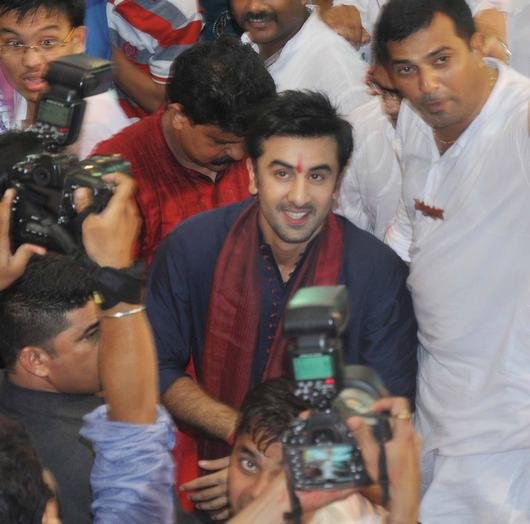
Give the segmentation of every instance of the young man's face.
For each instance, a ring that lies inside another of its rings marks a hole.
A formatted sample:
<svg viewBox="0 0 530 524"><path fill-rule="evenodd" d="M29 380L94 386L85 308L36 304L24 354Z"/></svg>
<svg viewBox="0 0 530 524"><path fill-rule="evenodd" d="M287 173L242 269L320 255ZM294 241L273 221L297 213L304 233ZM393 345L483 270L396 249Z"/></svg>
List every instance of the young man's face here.
<svg viewBox="0 0 530 524"><path fill-rule="evenodd" d="M248 32L252 41L260 46L264 47L269 51L268 55L281 49L285 44L302 26L307 16L304 2L300 0L231 0L231 7L235 18L239 25Z"/></svg>
<svg viewBox="0 0 530 524"><path fill-rule="evenodd" d="M66 393L97 393L100 389L98 369L98 358L100 326L98 317L100 312L99 306L91 299L87 304L66 314L66 319L69 327L62 331L53 339L51 348L53 352L47 362L48 371L47 380L54 391Z"/></svg>
<svg viewBox="0 0 530 524"><path fill-rule="evenodd" d="M41 8L20 20L15 12L10 12L0 17L0 43L2 47L0 53L1 64L8 80L15 89L30 102L37 102L43 92L48 88L44 79L48 64L59 57L83 52L85 43L85 27L73 28L65 14L50 12ZM16 43L40 47L30 49L26 48L18 49L5 45ZM52 46L48 49L42 49L52 42L65 43L62 45Z"/></svg>
<svg viewBox="0 0 530 524"><path fill-rule="evenodd" d="M408 99L430 126L436 129L449 128L454 125L461 127L469 124L480 110L483 101L480 95L483 91L481 69L484 65L478 49L478 35L474 35L471 40L471 46L457 34L453 21L445 14L437 13L428 27L420 30L401 41L389 41L388 47L392 80L403 96Z"/></svg>
<svg viewBox="0 0 530 524"><path fill-rule="evenodd" d="M303 138L283 136L274 136L264 141L262 147L263 154L258 158L255 166L249 161L251 175L250 192L258 195L260 208L259 215L259 223L265 239L273 248L286 248L294 244L305 246L320 230L335 201L339 171L336 140L329 136L311 138Z"/></svg>
<svg viewBox="0 0 530 524"><path fill-rule="evenodd" d="M270 483L283 469L283 456L281 442L273 442L265 449L260 450L249 434L245 432L237 438L231 454L228 475L228 492L229 502L234 513L238 513L260 495Z"/></svg>

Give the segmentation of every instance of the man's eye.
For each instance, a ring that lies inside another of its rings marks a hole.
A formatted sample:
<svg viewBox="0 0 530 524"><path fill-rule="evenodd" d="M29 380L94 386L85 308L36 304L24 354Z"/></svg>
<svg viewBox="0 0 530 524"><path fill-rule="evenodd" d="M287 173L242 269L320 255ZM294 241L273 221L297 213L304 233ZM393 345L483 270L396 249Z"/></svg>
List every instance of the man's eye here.
<svg viewBox="0 0 530 524"><path fill-rule="evenodd" d="M254 473L256 471L257 467L254 461L248 458L241 458L240 461L241 468L246 472L250 473Z"/></svg>
<svg viewBox="0 0 530 524"><path fill-rule="evenodd" d="M53 39L44 39L40 41L39 46L43 48L52 48L57 46L58 45L58 41Z"/></svg>
<svg viewBox="0 0 530 524"><path fill-rule="evenodd" d="M448 62L449 61L449 57L447 55L443 55L438 57L435 59L435 64L444 64Z"/></svg>
<svg viewBox="0 0 530 524"><path fill-rule="evenodd" d="M24 46L23 42L16 40L9 40L5 45L12 48L19 48Z"/></svg>
<svg viewBox="0 0 530 524"><path fill-rule="evenodd" d="M413 68L411 66L407 65L401 65L403 66L399 66L396 68L396 72L401 75L408 75L412 73L413 72Z"/></svg>
<svg viewBox="0 0 530 524"><path fill-rule="evenodd" d="M275 176L281 179L284 179L288 177L289 176L289 172L287 170L283 169L279 169L274 172Z"/></svg>
<svg viewBox="0 0 530 524"><path fill-rule="evenodd" d="M309 177L311 181L316 182L323 182L325 179L325 175L321 173L317 172L313 172L315 173L310 173Z"/></svg>

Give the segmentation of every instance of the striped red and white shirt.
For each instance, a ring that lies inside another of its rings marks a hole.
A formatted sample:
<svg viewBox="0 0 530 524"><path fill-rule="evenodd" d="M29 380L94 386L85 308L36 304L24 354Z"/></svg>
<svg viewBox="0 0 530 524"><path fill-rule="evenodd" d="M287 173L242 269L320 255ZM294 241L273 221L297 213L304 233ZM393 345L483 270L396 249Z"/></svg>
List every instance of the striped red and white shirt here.
<svg viewBox="0 0 530 524"><path fill-rule="evenodd" d="M107 0L107 17L112 45L119 49L154 81L161 84L167 83L170 73L171 64L177 55L198 41L203 26L198 0ZM129 117L141 117L146 115L145 111L124 94L120 92L120 103Z"/></svg>

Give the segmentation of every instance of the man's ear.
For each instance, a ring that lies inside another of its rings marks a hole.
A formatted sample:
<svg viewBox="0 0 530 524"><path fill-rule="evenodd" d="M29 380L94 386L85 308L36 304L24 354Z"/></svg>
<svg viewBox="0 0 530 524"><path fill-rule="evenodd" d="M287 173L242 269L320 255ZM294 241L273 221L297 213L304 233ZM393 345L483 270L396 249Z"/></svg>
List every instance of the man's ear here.
<svg viewBox="0 0 530 524"><path fill-rule="evenodd" d="M486 55L485 51L486 45L486 40L484 35L480 32L476 32L471 36L470 43L470 47L473 53L476 53L482 59Z"/></svg>
<svg viewBox="0 0 530 524"><path fill-rule="evenodd" d="M190 119L186 116L180 103L175 102L175 103L168 104L168 108L171 112L171 123L172 127L176 130L181 130L186 124L190 125Z"/></svg>
<svg viewBox="0 0 530 524"><path fill-rule="evenodd" d="M71 38L72 38L73 46L75 53L84 53L86 49L86 37L87 31L85 26L79 26L75 28Z"/></svg>
<svg viewBox="0 0 530 524"><path fill-rule="evenodd" d="M246 158L246 165L249 175L249 193L252 195L258 195L258 186L256 173L254 168L254 164L251 158Z"/></svg>
<svg viewBox="0 0 530 524"><path fill-rule="evenodd" d="M47 377L49 373L49 364L51 357L44 349L36 346L25 346L20 352L17 360L19 365L29 374L43 378Z"/></svg>

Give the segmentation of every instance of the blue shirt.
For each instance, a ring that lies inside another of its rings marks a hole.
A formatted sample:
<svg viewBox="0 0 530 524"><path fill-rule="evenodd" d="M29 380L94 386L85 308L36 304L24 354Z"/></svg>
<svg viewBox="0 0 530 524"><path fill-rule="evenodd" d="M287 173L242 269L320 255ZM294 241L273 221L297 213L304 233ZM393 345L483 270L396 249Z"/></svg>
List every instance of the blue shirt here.
<svg viewBox="0 0 530 524"><path fill-rule="evenodd" d="M175 524L174 469L171 451L175 443L174 428L171 418L163 408L158 408L157 419L154 424L134 424L109 420L107 416L108 409L105 404L85 416L80 434L92 443L95 454L95 458L91 474L91 485L93 496L92 510L95 524L119 524L123 523L134 524L156 523L165 524Z"/></svg>
<svg viewBox="0 0 530 524"><path fill-rule="evenodd" d="M166 238L159 248L150 272L147 296L147 311L154 333L158 353L161 390L162 394L178 379L185 375L185 369L191 357L200 382L201 362L210 293L216 261L231 226L244 208L254 200L250 198L244 201L194 216L181 224ZM415 320L410 296L405 284L408 271L406 266L393 251L371 235L340 217L344 224L344 250L339 283L347 286L350 304L350 321L345 335L344 346L346 364L362 364L370 366L378 372L391 394L414 398L417 365L416 354L417 345ZM271 307L273 290L285 291L273 257L269 250L271 256L265 264L264 253L258 257L261 291L263 302L253 381L259 380L267 357L265 351L270 346L269 337L275 332L268 328L272 318L275 327L280 317L270 317L274 313L281 313L286 305L285 295L274 302L279 305ZM275 277L270 278L271 271L276 271Z"/></svg>

